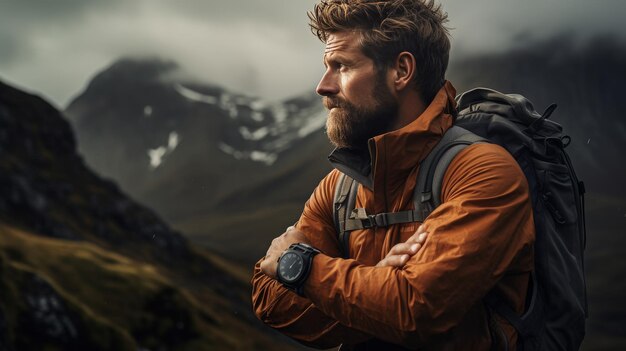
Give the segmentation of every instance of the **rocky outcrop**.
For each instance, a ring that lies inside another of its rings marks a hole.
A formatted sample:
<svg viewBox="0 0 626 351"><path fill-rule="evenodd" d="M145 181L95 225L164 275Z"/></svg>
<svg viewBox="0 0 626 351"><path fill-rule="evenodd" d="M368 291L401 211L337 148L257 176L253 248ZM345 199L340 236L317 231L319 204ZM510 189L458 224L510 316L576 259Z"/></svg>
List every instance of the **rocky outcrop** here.
<svg viewBox="0 0 626 351"><path fill-rule="evenodd" d="M127 247L130 251L136 246L148 249L153 256L165 259L185 256L189 253L185 242L180 234L172 230L151 211L128 199L113 182L101 179L87 168L77 152L74 135L69 124L58 111L41 99L0 83L0 218L8 223L31 229L35 233L68 240L91 240L114 247Z"/></svg>

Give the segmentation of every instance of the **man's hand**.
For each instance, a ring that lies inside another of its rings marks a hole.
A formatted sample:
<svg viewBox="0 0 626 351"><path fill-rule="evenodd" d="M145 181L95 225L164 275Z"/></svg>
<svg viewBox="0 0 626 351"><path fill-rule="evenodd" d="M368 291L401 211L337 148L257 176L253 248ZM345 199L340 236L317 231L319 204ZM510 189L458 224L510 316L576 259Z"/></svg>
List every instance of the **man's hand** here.
<svg viewBox="0 0 626 351"><path fill-rule="evenodd" d="M297 243L308 243L305 235L294 227L291 226L286 229L285 233L274 239L266 253L264 260L261 262L260 267L263 273L276 280L276 274L279 256L292 244Z"/></svg>
<svg viewBox="0 0 626 351"><path fill-rule="evenodd" d="M410 237L406 242L397 244L393 246L385 258L378 263L375 267L383 267L390 266L399 268L404 266L411 256L417 253L424 243L428 234L422 224L415 234Z"/></svg>

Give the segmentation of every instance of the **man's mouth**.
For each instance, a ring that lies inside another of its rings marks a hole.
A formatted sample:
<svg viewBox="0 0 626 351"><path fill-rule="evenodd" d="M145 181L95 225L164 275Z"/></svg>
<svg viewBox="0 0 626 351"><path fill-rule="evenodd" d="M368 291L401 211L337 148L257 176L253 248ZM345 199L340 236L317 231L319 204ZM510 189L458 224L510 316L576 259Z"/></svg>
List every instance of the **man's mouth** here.
<svg viewBox="0 0 626 351"><path fill-rule="evenodd" d="M326 107L329 111L336 108L341 108L341 104L337 101L336 100L334 101L328 98L325 98L323 102L325 107Z"/></svg>

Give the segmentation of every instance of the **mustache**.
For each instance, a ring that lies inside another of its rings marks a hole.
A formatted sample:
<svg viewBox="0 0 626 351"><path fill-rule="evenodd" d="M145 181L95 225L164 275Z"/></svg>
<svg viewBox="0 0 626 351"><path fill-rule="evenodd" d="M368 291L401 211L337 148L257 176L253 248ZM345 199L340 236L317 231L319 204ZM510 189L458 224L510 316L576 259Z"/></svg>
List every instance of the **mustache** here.
<svg viewBox="0 0 626 351"><path fill-rule="evenodd" d="M326 96L322 98L323 102L323 105L329 110L333 108L342 108L347 107L350 105L348 103L336 97L330 97Z"/></svg>

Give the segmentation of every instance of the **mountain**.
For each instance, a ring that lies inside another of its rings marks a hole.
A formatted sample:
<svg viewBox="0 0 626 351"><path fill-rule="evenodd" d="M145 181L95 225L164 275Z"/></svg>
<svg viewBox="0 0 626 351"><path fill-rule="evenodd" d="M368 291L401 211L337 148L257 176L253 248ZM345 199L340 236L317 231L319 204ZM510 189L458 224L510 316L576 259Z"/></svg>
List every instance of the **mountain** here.
<svg viewBox="0 0 626 351"><path fill-rule="evenodd" d="M329 169L324 156L331 150L325 137L320 131L325 122L325 115L319 99L312 93L277 103L269 103L256 98L230 92L217 86L180 79L175 63L159 60L134 60L124 59L117 62L95 76L84 91L64 111L77 130L80 152L86 155L87 163L100 173L117 181L122 189L153 208L169 222L192 238L241 260L250 260L250 251L260 258L259 241L269 241L274 233L279 232L298 218L298 212L313 187L304 185L317 183ZM251 225L260 234L251 236Z"/></svg>
<svg viewBox="0 0 626 351"><path fill-rule="evenodd" d="M0 350L183 350L292 349L296 347L270 334L252 314L249 300L248 273L201 248L192 245L179 233L173 230L154 213L126 196L113 182L102 179L89 169L77 152L75 139L69 124L58 111L42 99L0 83Z"/></svg>

